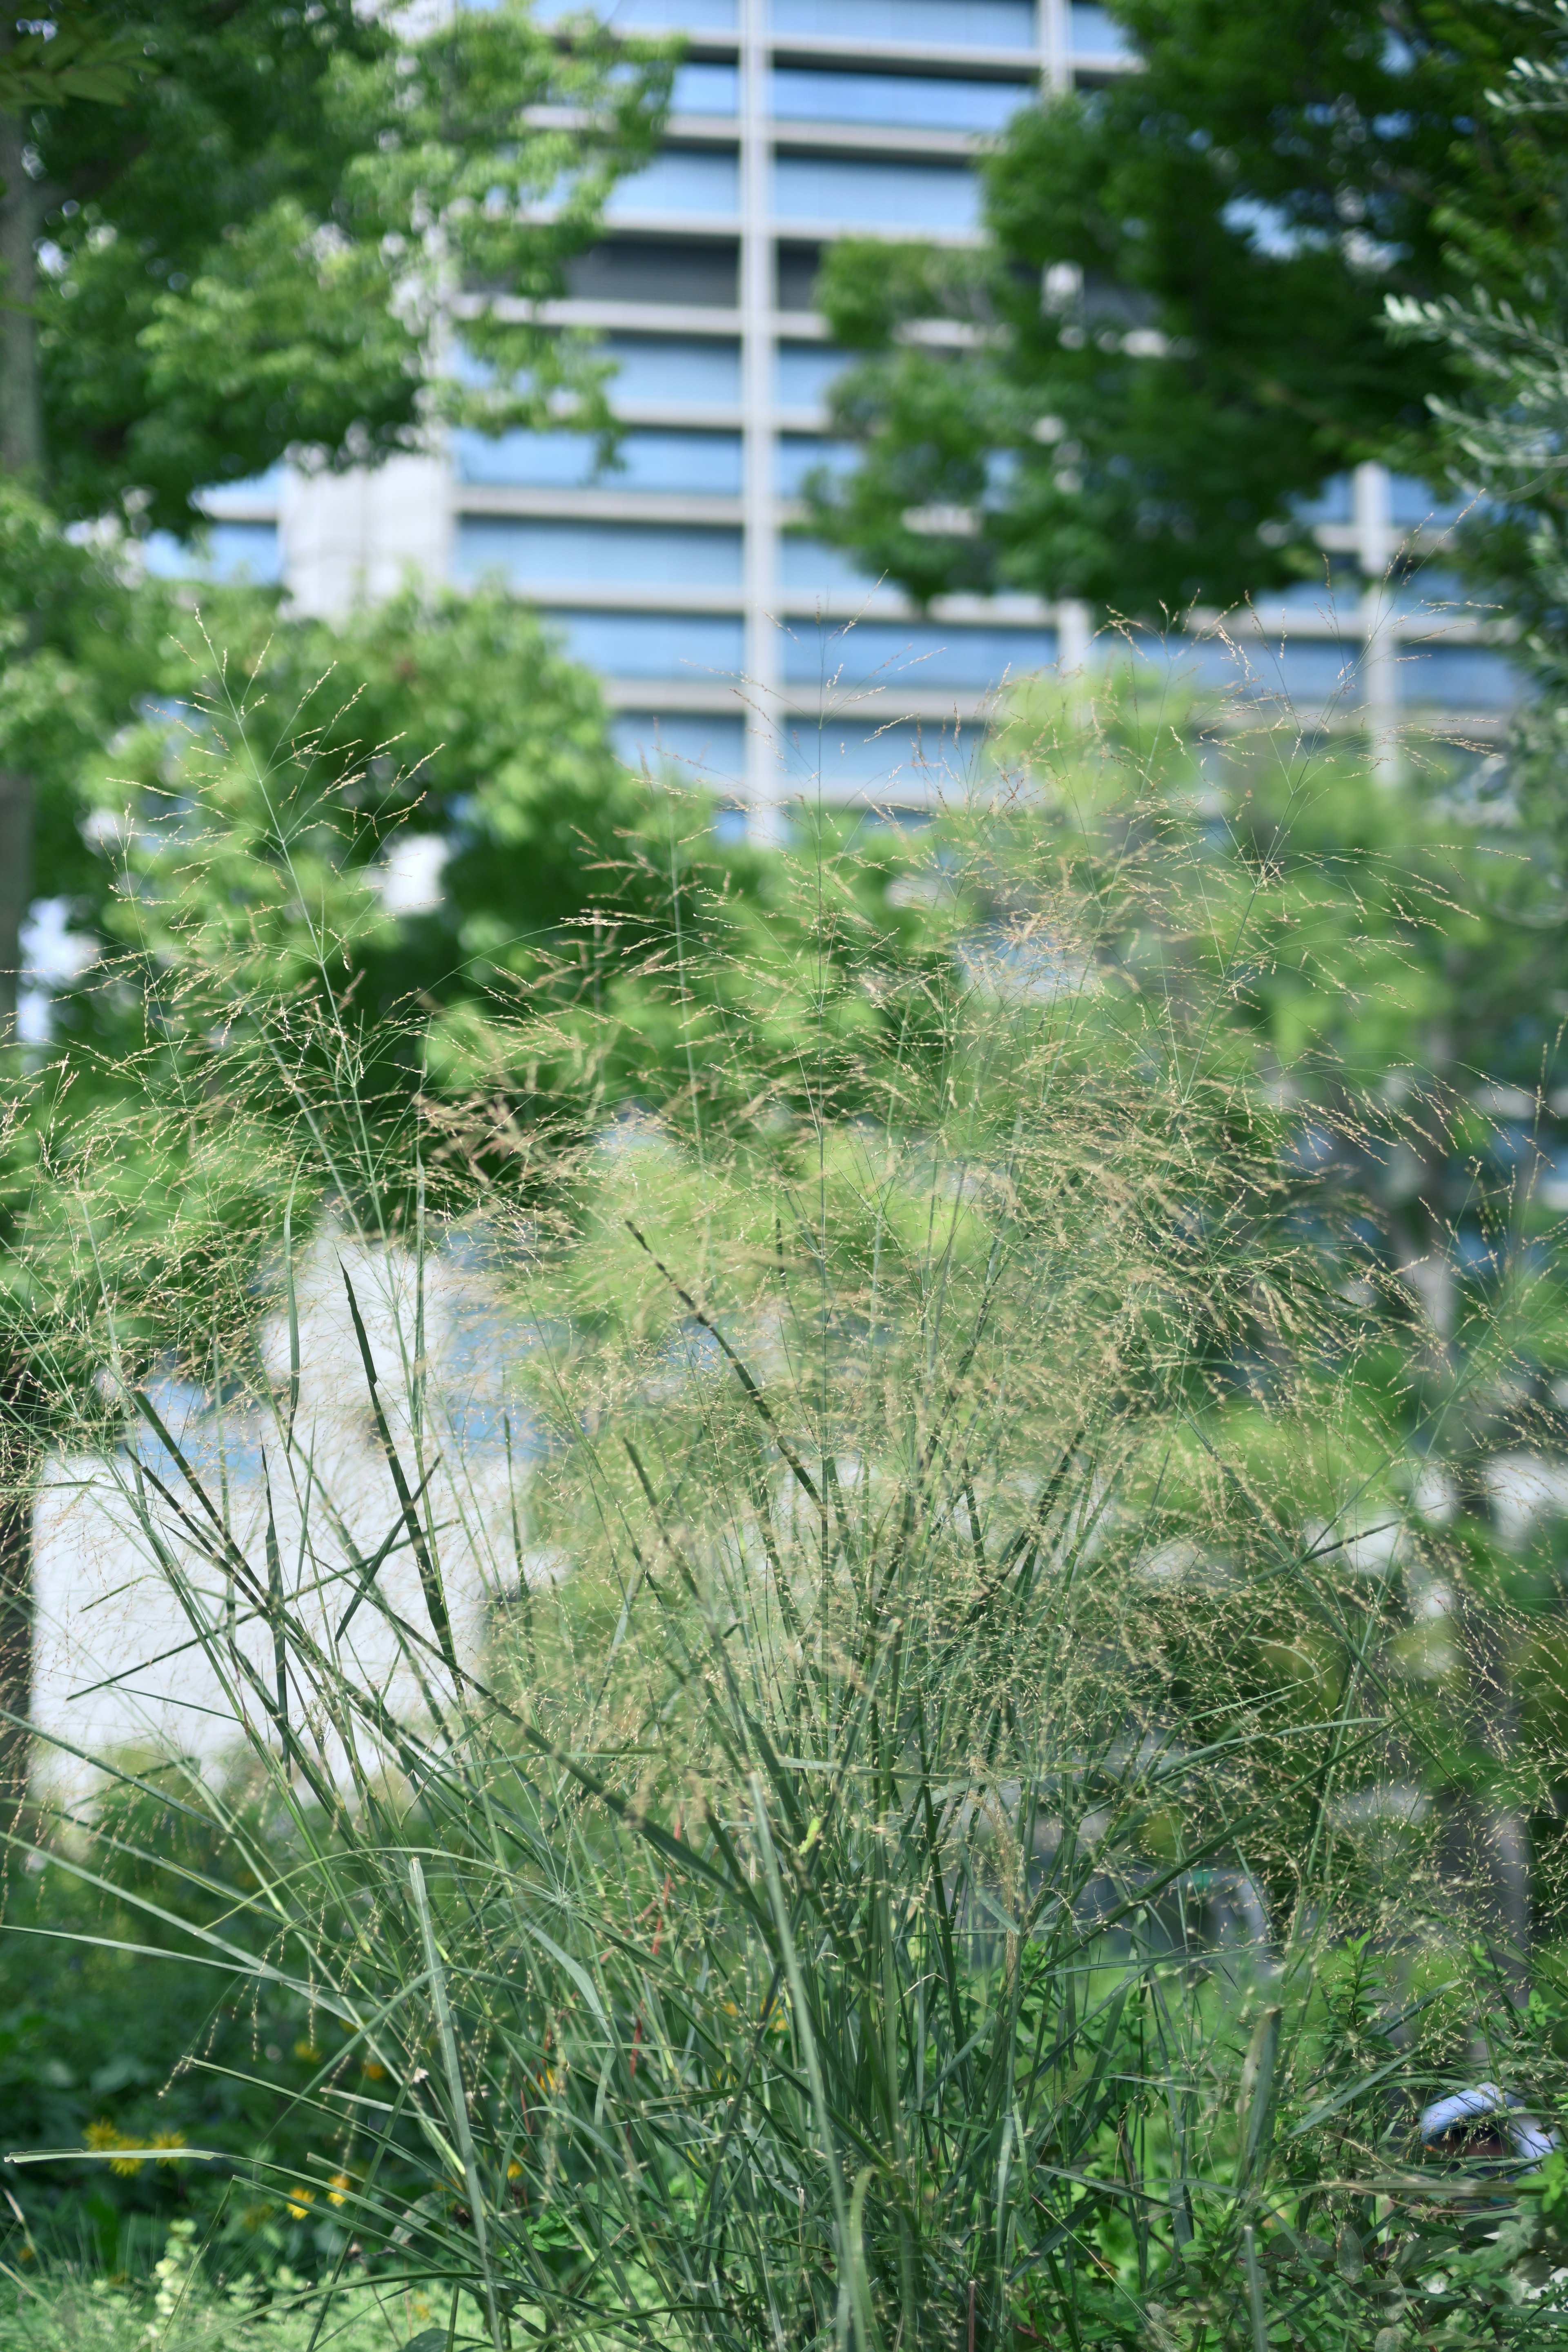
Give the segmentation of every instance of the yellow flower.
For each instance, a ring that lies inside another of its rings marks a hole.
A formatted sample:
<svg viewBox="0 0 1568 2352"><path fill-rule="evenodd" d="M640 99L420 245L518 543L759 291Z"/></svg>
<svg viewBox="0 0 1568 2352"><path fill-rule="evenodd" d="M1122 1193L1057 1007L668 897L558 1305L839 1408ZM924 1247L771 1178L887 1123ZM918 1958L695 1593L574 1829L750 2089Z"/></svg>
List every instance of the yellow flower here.
<svg viewBox="0 0 1568 2352"><path fill-rule="evenodd" d="M122 2149L137 2146L136 2140L125 2137L112 2123L104 2118L89 2126L86 2135L88 2146L96 2150ZM141 2170L142 2158L112 2156L110 2166L110 2171L120 2177L132 2178Z"/></svg>
<svg viewBox="0 0 1568 2352"><path fill-rule="evenodd" d="M380 2080L384 2077L385 2070L381 2064L368 2058L362 2063L362 2072L364 2076L372 2080Z"/></svg>
<svg viewBox="0 0 1568 2352"><path fill-rule="evenodd" d="M329 2191L329 2202L335 2206L341 2206L352 2186L351 2177L344 2172L339 2172L333 2175Z"/></svg>
<svg viewBox="0 0 1568 2352"><path fill-rule="evenodd" d="M512 2159L507 2164L507 2179L515 2179L522 2176L522 2167L519 2161Z"/></svg>
<svg viewBox="0 0 1568 2352"><path fill-rule="evenodd" d="M293 2046L293 2054L295 2058L306 2063L314 2063L320 2062L322 2053L309 2038L297 2040Z"/></svg>
<svg viewBox="0 0 1568 2352"><path fill-rule="evenodd" d="M166 2131L153 2136L149 2143L153 2147L178 2151L183 2150L186 2145L182 2134L176 2131ZM178 2159L174 2154L159 2157L156 2160L162 2163L169 2163Z"/></svg>
<svg viewBox="0 0 1568 2352"><path fill-rule="evenodd" d="M312 2188L300 2187L289 2194L288 2211L296 2221L307 2218L310 2206L313 2202L314 2191Z"/></svg>

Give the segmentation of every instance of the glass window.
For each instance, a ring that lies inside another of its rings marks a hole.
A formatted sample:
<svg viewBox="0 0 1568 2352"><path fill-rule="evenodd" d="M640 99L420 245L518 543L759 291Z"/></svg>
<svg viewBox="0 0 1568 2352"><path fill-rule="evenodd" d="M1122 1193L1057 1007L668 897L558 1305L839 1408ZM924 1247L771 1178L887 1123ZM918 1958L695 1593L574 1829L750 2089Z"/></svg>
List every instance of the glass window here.
<svg viewBox="0 0 1568 2352"><path fill-rule="evenodd" d="M879 729L829 718L819 723L803 719L784 722L786 772L795 789L816 783L828 799L866 792L920 802L938 791L947 791L969 779L985 735L982 727L933 723L925 727L901 722Z"/></svg>
<svg viewBox="0 0 1568 2352"><path fill-rule="evenodd" d="M561 583L722 587L739 585L742 576L741 531L706 528L468 515L458 518L455 567L458 578L471 582L498 572L515 586Z"/></svg>
<svg viewBox="0 0 1568 2352"><path fill-rule="evenodd" d="M624 434L611 464L600 469L596 439L589 435L518 431L495 437L467 430L452 436L458 480L470 485L575 488L592 487L643 491L739 496L742 488L742 444L740 435L641 428Z"/></svg>
<svg viewBox="0 0 1568 2352"><path fill-rule="evenodd" d="M604 0L593 12L619 30L629 32L654 29L720 30L735 28L738 21L738 0ZM547 23L582 13L584 0L535 0L535 15ZM484 5L484 0L466 0L468 5Z"/></svg>
<svg viewBox="0 0 1568 2352"><path fill-rule="evenodd" d="M780 155L774 162L773 209L781 219L918 229L973 230L979 224L979 186L974 173L963 167Z"/></svg>
<svg viewBox="0 0 1568 2352"><path fill-rule="evenodd" d="M780 407L795 409L816 408L825 404L829 387L835 379L854 363L850 355L831 346L779 344L776 356L775 397Z"/></svg>
<svg viewBox="0 0 1568 2352"><path fill-rule="evenodd" d="M606 208L606 219L622 219L656 215L734 215L739 210L739 159L733 154L667 149L643 169L616 185Z"/></svg>
<svg viewBox="0 0 1568 2352"><path fill-rule="evenodd" d="M741 362L739 342L730 341L614 335L604 340L603 354L616 363L617 372L611 387L614 397L625 404L679 404L701 406L738 406L741 399Z"/></svg>
<svg viewBox="0 0 1568 2352"><path fill-rule="evenodd" d="M144 559L149 573L163 578L194 578L224 583L279 584L284 570L278 525L268 521L214 521L188 543L166 532L153 532L144 543Z"/></svg>
<svg viewBox="0 0 1568 2352"><path fill-rule="evenodd" d="M1486 646L1439 646L1402 648L1398 659L1399 697L1403 703L1441 707L1460 711L1507 711L1524 698L1528 684L1501 651Z"/></svg>
<svg viewBox="0 0 1568 2352"><path fill-rule="evenodd" d="M242 480L210 486L197 492L197 499L205 511L216 517L222 517L226 507L239 505L249 507L266 503L277 504L281 499L286 468L279 462L262 474Z"/></svg>
<svg viewBox="0 0 1568 2352"><path fill-rule="evenodd" d="M914 691L952 690L984 692L1055 662L1057 648L1054 630L998 625L946 627L931 623L858 622L848 627L802 621L788 624L783 655L784 676L791 685L886 686Z"/></svg>
<svg viewBox="0 0 1568 2352"><path fill-rule="evenodd" d="M731 782L742 772L745 762L745 724L743 719L685 713L622 712L613 723L612 737L619 756L630 766L639 767L645 759L656 774L663 764L678 767L689 780L721 786Z"/></svg>
<svg viewBox="0 0 1568 2352"><path fill-rule="evenodd" d="M1394 592L1394 608L1402 614L1416 616L1437 610L1450 620L1460 618L1480 622L1498 618L1500 608L1484 585L1467 582L1458 574L1434 565L1423 565L1399 583Z"/></svg>
<svg viewBox="0 0 1568 2352"><path fill-rule="evenodd" d="M672 112L729 116L737 113L739 101L739 75L737 67L721 63L699 62L679 65L675 73L672 95Z"/></svg>
<svg viewBox="0 0 1568 2352"><path fill-rule="evenodd" d="M929 45L951 47L1033 47L1037 40L1033 0L771 0L770 23L773 31L879 42Z"/></svg>
<svg viewBox="0 0 1568 2352"><path fill-rule="evenodd" d="M1291 512L1300 521L1314 526L1325 524L1348 524L1353 520L1353 483L1351 475L1343 474L1330 478L1314 496L1299 499L1291 502Z"/></svg>
<svg viewBox="0 0 1568 2352"><path fill-rule="evenodd" d="M567 260L564 274L568 296L582 300L679 304L711 309L734 309L738 299L738 245L735 240L683 236L678 239L640 236L612 237Z"/></svg>
<svg viewBox="0 0 1568 2352"><path fill-rule="evenodd" d="M1131 36L1102 5L1083 5L1083 0L1074 0L1071 9L1071 48L1075 56L1125 58L1132 54Z"/></svg>
<svg viewBox="0 0 1568 2352"><path fill-rule="evenodd" d="M785 435L779 440L775 463L775 486L779 496L792 499L802 495L806 478L820 467L837 477L854 469L860 455L855 446L815 436Z"/></svg>
<svg viewBox="0 0 1568 2352"><path fill-rule="evenodd" d="M1029 84L778 68L772 76L772 111L780 120L867 124L987 132L999 130L1033 92Z"/></svg>
<svg viewBox="0 0 1568 2352"><path fill-rule="evenodd" d="M692 671L714 673L721 679L738 678L744 667L744 626L739 616L546 610L540 618L561 632L570 656L610 677L632 678L687 678Z"/></svg>
<svg viewBox="0 0 1568 2352"><path fill-rule="evenodd" d="M826 595L847 591L863 593L877 584L875 575L867 573L848 551L804 536L788 533L781 540L779 554L780 585L795 593Z"/></svg>
<svg viewBox="0 0 1568 2352"><path fill-rule="evenodd" d="M1389 479L1390 520L1395 527L1444 529L1457 520L1471 501L1449 489L1436 490L1417 478L1394 474Z"/></svg>

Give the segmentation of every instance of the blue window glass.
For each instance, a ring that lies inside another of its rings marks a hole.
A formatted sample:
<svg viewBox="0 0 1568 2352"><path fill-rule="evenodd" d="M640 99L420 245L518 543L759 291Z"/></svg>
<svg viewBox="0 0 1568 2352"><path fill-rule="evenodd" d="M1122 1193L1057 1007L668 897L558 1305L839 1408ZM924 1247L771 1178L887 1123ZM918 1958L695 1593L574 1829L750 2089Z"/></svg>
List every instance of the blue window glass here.
<svg viewBox="0 0 1568 2352"><path fill-rule="evenodd" d="M1352 476L1346 474L1331 478L1315 496L1292 501L1291 511L1301 522L1310 525L1350 523L1353 519L1353 487Z"/></svg>
<svg viewBox="0 0 1568 2352"><path fill-rule="evenodd" d="M566 433L514 432L496 437L465 430L452 436L458 481L476 486L565 488L594 487L654 492L738 497L742 488L742 442L739 434L639 428L624 434L611 465L601 469L597 465L598 445L593 436Z"/></svg>
<svg viewBox="0 0 1568 2352"><path fill-rule="evenodd" d="M1346 709L1358 709L1364 699L1360 670L1361 646L1358 639L1295 637L1281 645L1277 637L1249 638L1235 647L1217 638L1194 639L1140 631L1130 652L1132 661L1180 687L1214 693L1228 699L1274 698L1315 708L1333 704ZM1110 668L1125 667L1130 657L1124 640L1106 642L1105 658Z"/></svg>
<svg viewBox="0 0 1568 2352"><path fill-rule="evenodd" d="M739 585L742 575L742 539L739 530L628 523L561 521L468 515L458 519L455 566L458 578L471 582L496 572L518 586L562 583L721 587Z"/></svg>
<svg viewBox="0 0 1568 2352"><path fill-rule="evenodd" d="M686 713L644 712L622 712L614 722L611 734L618 755L629 765L639 768L645 760L655 773L664 765L677 766L689 780L719 787L731 782L742 772L745 762L745 724L742 719Z"/></svg>
<svg viewBox="0 0 1568 2352"><path fill-rule="evenodd" d="M739 616L618 613L546 609L540 618L562 633L569 656L589 667L616 677L689 679L693 673L710 673L720 681L740 677L744 667L744 626Z"/></svg>
<svg viewBox="0 0 1568 2352"><path fill-rule="evenodd" d="M1130 36L1104 6L1083 4L1083 0L1074 0L1071 9L1071 47L1074 55L1100 58L1124 58L1133 53Z"/></svg>
<svg viewBox="0 0 1568 2352"><path fill-rule="evenodd" d="M738 21L738 0L605 0L592 11L620 31L734 29ZM548 23L583 13L583 0L535 0L534 13L541 21ZM484 5L484 0L467 0L467 5Z"/></svg>
<svg viewBox="0 0 1568 2352"><path fill-rule="evenodd" d="M1500 649L1479 646L1433 646L1402 647L1397 665L1400 700L1406 704L1443 708L1458 711L1501 711L1512 708L1526 697L1527 682Z"/></svg>
<svg viewBox="0 0 1568 2352"><path fill-rule="evenodd" d="M263 503L276 504L281 499L286 468L279 462L259 475L238 481L209 486L195 494L204 510L216 517L224 516L226 507L241 504L249 507Z"/></svg>
<svg viewBox="0 0 1568 2352"><path fill-rule="evenodd" d="M791 685L849 687L880 683L915 692L943 690L984 692L1055 662L1057 647L1054 630L1007 626L947 627L932 623L860 622L847 627L800 620L788 624L783 652L784 676Z"/></svg>
<svg viewBox="0 0 1568 2352"><path fill-rule="evenodd" d="M985 733L980 726L933 723L923 727L900 722L879 729L828 717L819 724L802 719L784 722L785 770L794 789L818 787L828 799L862 793L921 801L961 784L971 775Z"/></svg>
<svg viewBox="0 0 1568 2352"><path fill-rule="evenodd" d="M1467 583L1458 574L1433 565L1424 566L1398 585L1394 597L1394 609L1404 615L1417 616L1436 610L1451 620L1461 618L1481 622L1498 617L1498 608L1484 588Z"/></svg>
<svg viewBox="0 0 1568 2352"><path fill-rule="evenodd" d="M825 404L830 384L854 362L849 354L830 346L781 343L776 353L775 397L781 407L795 409L815 408Z"/></svg>
<svg viewBox="0 0 1568 2352"><path fill-rule="evenodd" d="M775 462L775 486L779 496L793 499L801 496L807 478L820 467L834 476L847 474L858 463L859 451L852 445L815 436L784 435L778 442Z"/></svg>
<svg viewBox="0 0 1568 2352"><path fill-rule="evenodd" d="M611 196L605 216L611 221L661 215L732 216L739 212L739 161L734 154L667 149L644 168L619 184Z"/></svg>
<svg viewBox="0 0 1568 2352"><path fill-rule="evenodd" d="M874 575L868 574L847 551L809 538L790 533L781 540L779 552L780 585L798 595L821 595L857 591L863 594L877 583Z"/></svg>
<svg viewBox="0 0 1568 2352"><path fill-rule="evenodd" d="M1470 502L1449 488L1436 489L1419 479L1396 474L1389 478L1390 520L1396 527L1442 529L1455 522Z"/></svg>
<svg viewBox="0 0 1568 2352"><path fill-rule="evenodd" d="M777 68L772 77L772 111L779 120L939 129L984 132L998 131L1033 94L1030 84L914 76Z"/></svg>
<svg viewBox="0 0 1568 2352"><path fill-rule="evenodd" d="M222 583L279 584L282 578L282 556L277 524L268 521L226 521L216 520L188 543L163 531L152 533L144 544L144 559L148 572L159 577L201 579Z"/></svg>
<svg viewBox="0 0 1568 2352"><path fill-rule="evenodd" d="M613 395L623 404L681 404L734 407L741 403L740 346L736 341L691 338L611 336L602 345L604 356L616 363L616 373L611 386Z"/></svg>
<svg viewBox="0 0 1568 2352"><path fill-rule="evenodd" d="M674 79L671 105L675 113L729 116L737 113L739 101L739 72L735 66L708 62L693 62L678 67Z"/></svg>
<svg viewBox="0 0 1568 2352"><path fill-rule="evenodd" d="M980 223L979 187L974 173L963 167L780 155L773 166L773 206L778 218L787 221L969 232Z"/></svg>
<svg viewBox="0 0 1568 2352"><path fill-rule="evenodd" d="M1036 19L1031 0L771 0L770 22L773 31L870 41L960 47L1031 48L1036 43Z"/></svg>

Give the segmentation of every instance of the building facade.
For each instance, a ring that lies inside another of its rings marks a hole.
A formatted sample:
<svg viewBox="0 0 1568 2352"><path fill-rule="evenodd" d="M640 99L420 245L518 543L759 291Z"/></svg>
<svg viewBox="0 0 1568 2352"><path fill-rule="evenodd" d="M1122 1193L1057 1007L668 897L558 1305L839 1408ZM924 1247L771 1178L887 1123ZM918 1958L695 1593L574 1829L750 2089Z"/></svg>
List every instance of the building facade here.
<svg viewBox="0 0 1568 2352"><path fill-rule="evenodd" d="M1092 84L1135 68L1105 10L1064 0L621 0L613 20L634 31L679 30L687 44L662 152L616 193L602 243L576 264L553 319L604 338L625 433L617 467L598 474L591 438L571 433L454 434L441 451L342 479L277 476L212 498L211 563L283 582L301 608L329 614L395 588L411 569L460 584L497 576L538 606L574 654L603 677L626 757L679 763L707 780L763 838L803 789L914 813L968 753L1004 682L1055 665L1070 671L1101 657L1081 610L1019 596L946 599L921 616L806 530L800 489L813 469L850 461L828 436L826 395L844 360L810 303L824 247L845 233L979 244L978 150L1041 85ZM1171 647L1147 647L1229 692L1279 692L1300 714L1390 739L1400 725L1434 717L1483 739L1499 729L1515 688L1504 656L1440 572L1443 511L1424 487L1368 466L1328 488L1316 515L1326 577ZM1415 583L1390 585L1390 565L1403 549L1432 558Z"/></svg>

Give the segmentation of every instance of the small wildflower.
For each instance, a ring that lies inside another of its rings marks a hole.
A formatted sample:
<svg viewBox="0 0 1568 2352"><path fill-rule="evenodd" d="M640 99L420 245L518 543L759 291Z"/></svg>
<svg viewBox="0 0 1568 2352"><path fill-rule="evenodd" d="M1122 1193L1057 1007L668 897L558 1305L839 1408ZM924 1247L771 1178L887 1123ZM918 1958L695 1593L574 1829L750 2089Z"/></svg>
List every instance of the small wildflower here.
<svg viewBox="0 0 1568 2352"><path fill-rule="evenodd" d="M293 2054L296 2059L310 2063L320 2063L322 2053L319 2047L308 2037L296 2041L293 2046Z"/></svg>
<svg viewBox="0 0 1568 2352"><path fill-rule="evenodd" d="M308 2218L309 2210L314 2200L314 2189L308 2187L300 2187L289 2193L287 2209L290 2216L297 2221Z"/></svg>
<svg viewBox="0 0 1568 2352"><path fill-rule="evenodd" d="M334 2206L341 2206L345 2200L346 2196L352 2186L351 2177L345 2172L341 2171L333 2175L328 2193L329 2202Z"/></svg>

